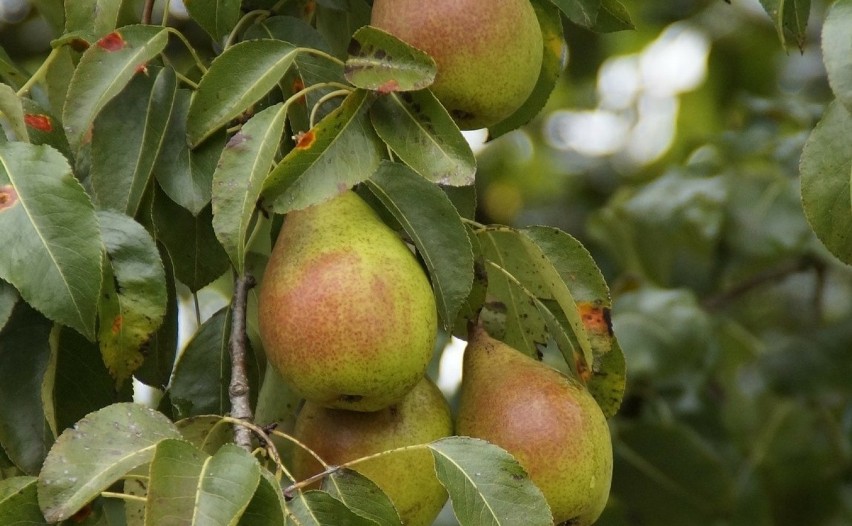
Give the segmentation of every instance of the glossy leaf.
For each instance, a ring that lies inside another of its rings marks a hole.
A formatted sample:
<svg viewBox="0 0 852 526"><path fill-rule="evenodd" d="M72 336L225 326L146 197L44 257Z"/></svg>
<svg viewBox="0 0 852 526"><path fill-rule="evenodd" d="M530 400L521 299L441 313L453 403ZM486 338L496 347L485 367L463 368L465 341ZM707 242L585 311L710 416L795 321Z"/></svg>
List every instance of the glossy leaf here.
<svg viewBox="0 0 852 526"><path fill-rule="evenodd" d="M542 111L555 87L558 79L567 61L568 49L563 34L563 29L559 11L549 0L534 0L532 4L538 18L542 33L543 45L542 65L538 79L530 95L520 108L504 120L488 128L490 140L496 138L528 123Z"/></svg>
<svg viewBox="0 0 852 526"><path fill-rule="evenodd" d="M383 30L370 26L366 26L356 31L349 49L350 55L346 62L344 70L346 79L359 88L375 91L384 94L424 89L431 85L437 72L435 61L425 52L411 46Z"/></svg>
<svg viewBox="0 0 852 526"><path fill-rule="evenodd" d="M312 490L304 492L298 491L287 504L287 509L299 526L339 526L345 524L349 526L375 526L375 522L356 514L340 501L323 491Z"/></svg>
<svg viewBox="0 0 852 526"><path fill-rule="evenodd" d="M102 243L96 215L88 196L73 175L65 157L52 148L21 143L0 144L0 193L3 203L0 207L0 244L11 248L0 252L0 278L15 286L27 302L53 320L73 328L89 338L94 338L95 318L101 282L101 259Z"/></svg>
<svg viewBox="0 0 852 526"><path fill-rule="evenodd" d="M211 457L183 440L163 440L158 444L151 463L145 519L145 525L156 526L201 525L210 526L235 524L237 519L248 506L260 480L260 466L248 452L233 444L226 444Z"/></svg>
<svg viewBox="0 0 852 526"><path fill-rule="evenodd" d="M432 442L429 446L434 459L437 476L449 493L455 515L461 526L524 524L528 526L552 525L553 521L548 504L540 490L534 485L525 471L512 456L503 449L482 440L464 437L451 437Z"/></svg>
<svg viewBox="0 0 852 526"><path fill-rule="evenodd" d="M811 0L760 0L760 2L772 20L782 44L786 46L788 37L792 36L798 48L803 50L806 34L806 30L810 9Z"/></svg>
<svg viewBox="0 0 852 526"><path fill-rule="evenodd" d="M0 124L2 124L0 131L6 130L6 136L11 135L13 140L28 142L29 140L27 129L24 118L24 113L21 100L10 86L0 83Z"/></svg>
<svg viewBox="0 0 852 526"><path fill-rule="evenodd" d="M571 21L581 26L591 29L596 21L601 5L601 0L553 0L553 4L557 6Z"/></svg>
<svg viewBox="0 0 852 526"><path fill-rule="evenodd" d="M272 473L265 469L260 470L261 477L255 493L241 517L238 526L284 526L290 523L285 518L285 504L281 486Z"/></svg>
<svg viewBox="0 0 852 526"><path fill-rule="evenodd" d="M12 526L39 526L48 524L44 519L38 506L36 485L37 477L21 476L0 481L0 524Z"/></svg>
<svg viewBox="0 0 852 526"><path fill-rule="evenodd" d="M166 46L168 34L164 27L157 26L136 25L127 26L106 35L84 52L74 73L69 87L62 118L68 141L73 151L77 151L87 141L86 137L95 118L107 103L121 91L146 63L158 55Z"/></svg>
<svg viewBox="0 0 852 526"><path fill-rule="evenodd" d="M66 519L131 470L150 461L159 442L168 438L179 438L180 434L171 422L164 416L149 408L134 403L121 403L108 406L88 415L76 424L75 428L65 430L50 450L39 477L38 488L39 502L46 519L54 522Z"/></svg>
<svg viewBox="0 0 852 526"><path fill-rule="evenodd" d="M18 302L9 321L0 334L0 444L13 463L26 474L37 474L52 442L53 437L47 423L41 397L41 387L50 356L49 338L52 324L24 302Z"/></svg>
<svg viewBox="0 0 852 526"><path fill-rule="evenodd" d="M47 93L47 106L50 114L57 116L61 115L71 80L76 66L77 54L68 46L64 46L60 49L55 50L56 56L50 64L45 74L43 88ZM67 149L71 151L67 146L67 139L61 126L56 126L56 134L61 135Z"/></svg>
<svg viewBox="0 0 852 526"><path fill-rule="evenodd" d="M185 3L187 11L193 20L207 32L213 40L218 42L228 35L237 23L241 15L240 6L240 0L187 0Z"/></svg>
<svg viewBox="0 0 852 526"><path fill-rule="evenodd" d="M191 146L195 147L215 131L242 113L273 89L291 66L298 52L294 46L285 42L274 40L255 40L242 42L231 47L214 59L207 73L203 76L193 97L188 111L187 134ZM233 73L239 71L238 76Z"/></svg>
<svg viewBox="0 0 852 526"><path fill-rule="evenodd" d="M800 165L802 200L807 219L819 239L836 257L847 263L852 263L852 231L848 227L852 222L852 188L849 183L852 176L852 143L849 139L852 135L852 113L839 100L830 104L823 117L812 132L803 150Z"/></svg>
<svg viewBox="0 0 852 526"><path fill-rule="evenodd" d="M323 479L323 490L327 491L331 496L339 500L357 515L370 520L378 526L402 526L398 513L393 504L387 496L373 481L356 471L344 468L336 471Z"/></svg>
<svg viewBox="0 0 852 526"><path fill-rule="evenodd" d="M382 154L380 143L370 125L366 112L373 98L366 91L358 90L348 96L339 107L298 139L297 144L271 172L264 183L263 196L272 205L275 212L280 213L302 209L326 200L370 177L379 165Z"/></svg>
<svg viewBox="0 0 852 526"><path fill-rule="evenodd" d="M175 75L171 69L165 67L155 77L140 75L133 79L123 91L105 106L93 123L91 181L96 203L99 208L115 210L135 217L152 174L155 161L164 144L166 126L174 108L177 87Z"/></svg>
<svg viewBox="0 0 852 526"><path fill-rule="evenodd" d="M849 29L852 25L852 4L848 1L838 1L832 5L826 17L823 27L821 45L829 82L833 91L837 97L845 106L848 111L852 113L852 40Z"/></svg>
<svg viewBox="0 0 852 526"><path fill-rule="evenodd" d="M428 90L401 93L394 93L379 97L371 108L371 120L379 136L394 152L404 162L427 179L437 184L457 186L472 185L476 169L476 161L469 145L446 110Z"/></svg>
<svg viewBox="0 0 852 526"><path fill-rule="evenodd" d="M109 262L99 308L99 343L104 361L119 386L123 383L142 362L144 358L140 350L159 327L166 312L167 293L164 269L155 243L146 230L127 215L102 210L99 214L102 234Z"/></svg>
<svg viewBox="0 0 852 526"><path fill-rule="evenodd" d="M154 167L154 174L162 189L170 199L196 216L210 203L212 192L212 183L214 171L227 139L224 131L216 133L192 150L186 142L187 117L190 101L190 91L181 89L177 91L174 108L170 118L162 149Z"/></svg>
<svg viewBox="0 0 852 526"><path fill-rule="evenodd" d="M223 151L213 177L213 227L217 237L228 254L239 276L245 273L245 261L249 231L264 181L272 166L282 138L286 122L286 109L283 104L277 104L255 115L232 137Z"/></svg>
<svg viewBox="0 0 852 526"><path fill-rule="evenodd" d="M72 2L64 2L65 8L65 33L80 32L98 38L116 28L122 2L117 2L113 0L76 0Z"/></svg>
<svg viewBox="0 0 852 526"><path fill-rule="evenodd" d="M452 329L457 313L469 295L473 281L473 256L465 227L452 204L442 191L403 165L384 161L367 183L369 188L402 226L414 243L428 270L439 311L445 328Z"/></svg>

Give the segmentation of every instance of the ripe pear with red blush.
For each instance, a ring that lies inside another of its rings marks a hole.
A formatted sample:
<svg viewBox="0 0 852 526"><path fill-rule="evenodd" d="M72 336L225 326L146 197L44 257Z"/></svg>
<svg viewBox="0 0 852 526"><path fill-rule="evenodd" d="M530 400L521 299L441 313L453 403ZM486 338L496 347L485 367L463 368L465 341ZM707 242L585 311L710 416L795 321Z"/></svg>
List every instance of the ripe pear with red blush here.
<svg viewBox="0 0 852 526"><path fill-rule="evenodd" d="M424 379L398 403L380 411L368 413L324 408L307 402L298 415L293 434L330 465L337 465L374 454L406 446L428 443L452 434L452 420L448 404L439 390L428 378ZM448 494L436 477L432 454L423 448L384 455L353 465L352 469L369 478L383 490L395 506L404 526L427 526L431 524L447 500ZM296 449L293 456L293 475L300 481L323 471L319 462L303 449Z"/></svg>
<svg viewBox="0 0 852 526"><path fill-rule="evenodd" d="M612 479L613 455L611 439L605 416L591 394L579 382L491 337L479 326L472 331L464 357L462 383L456 428L457 434L485 439L513 454L548 500L555 523L586 526L597 520L607 503Z"/></svg>
<svg viewBox="0 0 852 526"><path fill-rule="evenodd" d="M397 402L420 381L432 356L437 332L437 309L429 281L411 250L394 231L383 223L373 209L353 191L346 191L331 200L288 214L271 253L260 288L258 304L259 332L268 360L297 394L318 405L361 411L376 411Z"/></svg>
<svg viewBox="0 0 852 526"><path fill-rule="evenodd" d="M373 0L371 24L428 53L437 63L437 74L430 89L447 109L461 129L474 129L492 126L515 112L529 97L539 77L543 54L543 40L540 25L534 9L528 0Z"/></svg>

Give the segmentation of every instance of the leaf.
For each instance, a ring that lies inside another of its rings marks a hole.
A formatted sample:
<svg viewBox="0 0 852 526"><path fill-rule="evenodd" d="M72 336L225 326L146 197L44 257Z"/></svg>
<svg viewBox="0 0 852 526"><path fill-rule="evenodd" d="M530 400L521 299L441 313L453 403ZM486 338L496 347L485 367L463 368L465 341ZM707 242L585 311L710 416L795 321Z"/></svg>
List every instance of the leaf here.
<svg viewBox="0 0 852 526"><path fill-rule="evenodd" d="M299 526L376 526L374 522L356 514L340 501L323 491L313 490L305 492L298 491L287 504L287 509Z"/></svg>
<svg viewBox="0 0 852 526"><path fill-rule="evenodd" d="M498 447L482 440L463 437L450 437L433 442L429 446L434 459L437 476L449 493L454 512L461 526L523 524L527 526L552 525L553 521L548 504L540 490L534 485L525 471L509 453Z"/></svg>
<svg viewBox="0 0 852 526"><path fill-rule="evenodd" d="M852 113L839 102L834 100L829 106L824 115L811 133L803 149L800 164L802 201L807 219L819 239L834 255L847 264L852 264L852 231L848 227L852 222L852 190L850 190L850 177L852 177L852 143L849 139L852 135Z"/></svg>
<svg viewBox="0 0 852 526"><path fill-rule="evenodd" d="M166 312L162 323L157 331L145 342L140 350L144 357L143 363L134 373L134 377L145 384L164 390L169 383L174 365L178 343L178 304L173 266L170 255L163 245L158 243L157 248L164 267L166 292Z"/></svg>
<svg viewBox="0 0 852 526"><path fill-rule="evenodd" d="M217 42L221 42L235 27L241 16L240 5L240 0L187 0L185 4L187 11L193 20L200 26Z"/></svg>
<svg viewBox="0 0 852 526"><path fill-rule="evenodd" d="M172 423L164 416L149 408L134 403L120 403L106 407L88 415L77 423L74 428L65 430L50 450L39 477L38 487L39 503L46 519L53 522L66 519L134 468L150 461L159 442L168 438L179 438L180 434Z"/></svg>
<svg viewBox="0 0 852 526"><path fill-rule="evenodd" d="M285 42L274 40L254 40L239 43L229 48L213 60L209 69L202 78L190 104L188 113L187 134L190 144L194 148L215 131L242 113L274 88L292 64L298 52L294 46ZM239 75L235 75L234 71L239 71Z"/></svg>
<svg viewBox="0 0 852 526"><path fill-rule="evenodd" d="M68 92L62 118L69 144L75 153L87 141L86 136L96 116L110 100L119 93L146 63L161 53L167 44L168 33L164 27L156 26L134 25L124 27L106 35L84 52L74 72Z"/></svg>
<svg viewBox="0 0 852 526"><path fill-rule="evenodd" d="M38 474L53 438L45 418L41 395L41 387L51 353L49 342L51 323L25 303L18 302L8 322L0 334L0 443L12 462L25 473Z"/></svg>
<svg viewBox="0 0 852 526"><path fill-rule="evenodd" d="M274 211L281 214L320 203L369 178L379 165L382 153L380 143L369 123L366 113L372 98L367 91L357 90L346 98L341 105L300 138L295 146L271 172L264 183L263 198L272 203Z"/></svg>
<svg viewBox="0 0 852 526"><path fill-rule="evenodd" d="M259 484L248 506L241 517L238 526L284 526L290 522L285 519L285 505L282 488L276 479L268 470L262 469Z"/></svg>
<svg viewBox="0 0 852 526"><path fill-rule="evenodd" d="M760 0L761 4L772 20L782 44L786 46L788 36L792 36L798 48L803 51L806 34L806 28L810 10L810 0Z"/></svg>
<svg viewBox="0 0 852 526"><path fill-rule="evenodd" d="M21 476L0 481L0 524L12 526L36 526L49 524L44 520L38 505L36 486L37 477Z"/></svg>
<svg viewBox="0 0 852 526"><path fill-rule="evenodd" d="M567 62L568 50L565 40L559 10L546 0L534 0L532 3L541 27L543 42L542 64L539 77L530 95L517 111L502 121L488 128L489 139L494 139L528 123L542 111L555 87L559 77Z"/></svg>
<svg viewBox="0 0 852 526"><path fill-rule="evenodd" d="M264 181L274 161L286 125L286 107L282 104L277 104L253 116L229 142L223 151L213 177L213 227L217 237L229 256L238 275L244 275L248 233Z"/></svg>
<svg viewBox="0 0 852 526"><path fill-rule="evenodd" d="M343 468L332 473L323 479L323 490L327 491L331 496L339 500L355 513L360 516L371 521L378 526L402 526L398 513L390 499L377 485L368 478L354 470Z"/></svg>
<svg viewBox="0 0 852 526"><path fill-rule="evenodd" d="M830 86L837 97L846 107L847 111L852 112L852 40L848 29L852 26L852 4L848 1L837 1L830 7L823 26L821 43L825 65Z"/></svg>
<svg viewBox="0 0 852 526"><path fill-rule="evenodd" d="M53 320L73 328L91 340L95 333L95 318L101 282L101 237L94 209L85 191L73 176L67 161L60 153L47 146L36 146L24 143L7 143L0 146L0 245L15 248L0 252L0 278L14 285L27 302Z"/></svg>
<svg viewBox="0 0 852 526"><path fill-rule="evenodd" d="M19 296L16 289L12 286L4 281L0 281L0 329L4 328L11 316L14 308L18 302Z"/></svg>
<svg viewBox="0 0 852 526"><path fill-rule="evenodd" d="M195 293L228 270L228 258L215 236L212 226L212 213L209 204L196 217L173 202L162 192L157 192L154 197L153 214L157 240L163 243L167 249L174 265L176 278Z"/></svg>
<svg viewBox="0 0 852 526"><path fill-rule="evenodd" d="M152 174L155 161L164 144L165 130L174 106L177 86L174 72L169 68L164 68L154 77L141 75L131 80L128 87L107 104L95 120L92 135L91 168L91 183L98 208L116 210L132 217L136 215Z"/></svg>
<svg viewBox="0 0 852 526"><path fill-rule="evenodd" d="M180 420L174 423L180 431L184 439L202 451L210 455L214 454L221 446L234 440L233 426L223 421L223 417L218 415L201 415Z"/></svg>
<svg viewBox="0 0 852 526"><path fill-rule="evenodd" d="M214 526L235 524L237 519L247 507L260 481L260 466L248 452L233 444L226 444L211 457L182 440L164 440L157 445L151 466L145 517L145 524L153 526L190 525Z"/></svg>
<svg viewBox="0 0 852 526"><path fill-rule="evenodd" d="M333 0L337 3L341 2L347 4L344 9L338 9L341 5L332 7L322 3L329 4L329 2L321 2L317 4L314 18L316 28L324 37L331 47L334 55L339 58L345 60L348 55L348 48L351 42L351 36L357 29L369 24L371 16L370 7L364 0Z"/></svg>
<svg viewBox="0 0 852 526"><path fill-rule="evenodd" d="M349 50L350 55L345 64L344 71L346 79L358 88L375 91L384 94L425 89L433 83L437 70L436 62L426 53L406 43L383 30L370 26L365 26L355 32Z"/></svg>
<svg viewBox="0 0 852 526"><path fill-rule="evenodd" d="M331 49L322 35L309 23L302 19L291 16L272 16L260 21L247 29L244 35L244 40L261 39L265 38L281 40L298 47L307 48L307 47L330 53ZM306 54L298 56L297 60L303 56L312 56Z"/></svg>
<svg viewBox="0 0 852 526"><path fill-rule="evenodd" d="M7 137L11 133L12 140L28 142L29 138L25 122L24 113L21 100L10 86L0 83L0 122L6 130Z"/></svg>
<svg viewBox="0 0 852 526"><path fill-rule="evenodd" d="M444 185L463 186L473 184L476 168L476 161L468 143L447 111L428 90L398 93L392 93L378 98L371 108L371 120L379 136L401 160L430 181Z"/></svg>
<svg viewBox="0 0 852 526"><path fill-rule="evenodd" d="M20 89L26 82L29 76L15 64L15 63L2 47L0 47L0 79L1 79L15 90Z"/></svg>
<svg viewBox="0 0 852 526"><path fill-rule="evenodd" d="M122 3L111 0L76 0L72 2L65 2L65 33L80 32L90 35L94 38L98 38L116 28L119 14Z"/></svg>
<svg viewBox="0 0 852 526"><path fill-rule="evenodd" d="M602 0L600 9L594 24L591 29L594 31L604 33L635 29L635 25L632 21L628 11L619 0Z"/></svg>
<svg viewBox="0 0 852 526"><path fill-rule="evenodd" d="M553 0L553 3L573 22L581 26L591 29L596 21L601 5L601 0Z"/></svg>
<svg viewBox="0 0 852 526"><path fill-rule="evenodd" d="M50 146L54 148L64 155L68 159L74 159L72 154L60 122L56 117L34 101L30 99L22 99L24 114L24 120L26 124L30 143L38 145L42 144Z"/></svg>
<svg viewBox="0 0 852 526"><path fill-rule="evenodd" d="M128 216L110 211L101 211L99 216L103 238L109 263L106 276L112 279L105 279L99 309L99 344L104 361L119 387L145 359L139 351L159 327L166 312L167 293L164 270L156 245L146 230Z"/></svg>
<svg viewBox="0 0 852 526"><path fill-rule="evenodd" d="M466 229L451 202L441 190L401 164L384 162L366 184L393 215L413 241L429 272L432 286L444 327L451 330L458 312L470 293L473 281L473 255Z"/></svg>
<svg viewBox="0 0 852 526"><path fill-rule="evenodd" d="M154 166L154 174L162 189L173 201L190 212L193 216L197 216L211 201L213 175L227 139L226 133L222 132L214 134L195 148L191 150L186 141L187 116L190 102L190 91L181 89L177 92L162 149Z"/></svg>

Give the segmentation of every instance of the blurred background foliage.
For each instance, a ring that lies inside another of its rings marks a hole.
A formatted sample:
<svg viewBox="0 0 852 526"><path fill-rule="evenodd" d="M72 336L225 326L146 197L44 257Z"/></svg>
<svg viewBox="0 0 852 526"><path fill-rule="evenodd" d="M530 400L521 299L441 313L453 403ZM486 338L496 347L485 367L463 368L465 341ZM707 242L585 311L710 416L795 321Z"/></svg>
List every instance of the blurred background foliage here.
<svg viewBox="0 0 852 526"><path fill-rule="evenodd" d="M852 272L829 255L809 229L800 202L798 162L804 141L831 97L821 60L819 36L826 3L813 1L808 32L801 49L781 46L774 27L757 0L677 0L662 2L625 1L637 30L597 35L564 21L570 51L567 68L546 108L529 126L481 146L478 155L479 221L520 226L539 224L558 226L584 242L604 272L614 298L613 323L628 362L628 391L620 413L611 421L616 455L612 497L599 525L852 525L852 518ZM49 47L50 29L25 0L0 0L0 45L14 57L37 64ZM215 299L205 309L216 311Z"/></svg>

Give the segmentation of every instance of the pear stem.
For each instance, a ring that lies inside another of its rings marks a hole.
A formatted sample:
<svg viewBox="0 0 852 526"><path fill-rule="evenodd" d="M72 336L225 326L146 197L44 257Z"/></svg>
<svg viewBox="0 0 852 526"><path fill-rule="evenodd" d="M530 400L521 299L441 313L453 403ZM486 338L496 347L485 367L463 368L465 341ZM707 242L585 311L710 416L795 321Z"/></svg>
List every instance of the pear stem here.
<svg viewBox="0 0 852 526"><path fill-rule="evenodd" d="M231 360L231 379L229 387L229 395L231 407L231 416L235 419L251 424L253 417L249 396L249 385L246 367L247 342L246 329L246 313L248 292L255 284L254 278L249 273L236 278L234 294L232 302L232 323L228 346ZM252 452L251 435L252 429L244 425L236 425L234 431L235 443L249 452Z"/></svg>

